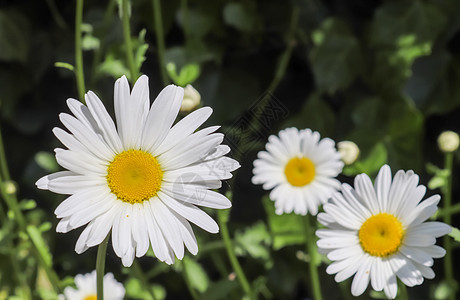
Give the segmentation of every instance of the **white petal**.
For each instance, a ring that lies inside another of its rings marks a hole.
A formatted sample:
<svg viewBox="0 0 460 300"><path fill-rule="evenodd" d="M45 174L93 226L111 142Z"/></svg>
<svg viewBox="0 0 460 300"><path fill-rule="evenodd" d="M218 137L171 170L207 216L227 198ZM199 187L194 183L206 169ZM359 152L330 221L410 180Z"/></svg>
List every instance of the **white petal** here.
<svg viewBox="0 0 460 300"><path fill-rule="evenodd" d="M162 202L170 208L191 222L205 230L211 233L217 233L219 230L217 223L208 215L200 209L195 206L191 204L186 203L182 203L173 199L165 194L159 191L158 195Z"/></svg>
<svg viewBox="0 0 460 300"><path fill-rule="evenodd" d="M366 289L368 285L370 277L371 265L371 261L372 259L370 257L366 256L363 261L361 261L359 269L357 271L356 275L355 275L352 283L351 290L353 296L358 296L362 294Z"/></svg>
<svg viewBox="0 0 460 300"><path fill-rule="evenodd" d="M89 91L85 97L88 108L98 125L101 129L101 133L105 141L109 145L113 152L118 153L122 152L122 144L114 123L112 119L108 113L100 99L93 92Z"/></svg>
<svg viewBox="0 0 460 300"><path fill-rule="evenodd" d="M204 107L194 111L185 117L172 127L168 133L166 137L161 144L156 150L156 154L158 155L170 149L176 145L182 140L191 134L208 119L212 112L212 109L209 107Z"/></svg>
<svg viewBox="0 0 460 300"><path fill-rule="evenodd" d="M176 223L176 219L167 206L164 205L162 201L160 201L163 195L159 195L159 198L155 198L149 201L151 212L154 216L165 238L174 251L174 252L178 259L182 259L184 255L184 246L181 234Z"/></svg>
<svg viewBox="0 0 460 300"><path fill-rule="evenodd" d="M178 184L163 183L162 188L165 194L178 201L207 207L219 209L223 209L231 207L231 203L226 197L219 193L207 189L200 186L190 184L186 184L176 183Z"/></svg>
<svg viewBox="0 0 460 300"><path fill-rule="evenodd" d="M173 123L177 116L183 97L184 92L182 88L173 85L169 85L162 90L153 103L147 117L142 135L142 149L144 149L153 152L165 139Z"/></svg>
<svg viewBox="0 0 460 300"><path fill-rule="evenodd" d="M376 178L375 183L375 187L377 199L379 206L380 211L387 211L388 197L389 192L391 184L391 170L389 166L388 165L384 165L380 170Z"/></svg>

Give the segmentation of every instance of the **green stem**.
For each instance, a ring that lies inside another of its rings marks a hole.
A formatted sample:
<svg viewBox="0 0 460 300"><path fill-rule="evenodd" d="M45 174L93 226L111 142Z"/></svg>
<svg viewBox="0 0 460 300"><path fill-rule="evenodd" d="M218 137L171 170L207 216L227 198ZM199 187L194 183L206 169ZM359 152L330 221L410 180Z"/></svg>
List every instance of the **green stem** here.
<svg viewBox="0 0 460 300"><path fill-rule="evenodd" d="M137 277L141 283L143 287L145 287L148 291L150 295L152 300L156 300L156 298L153 290L153 286L149 284L139 263L137 259L135 259L133 263L132 269L135 275L135 277Z"/></svg>
<svg viewBox="0 0 460 300"><path fill-rule="evenodd" d="M399 289L398 296L398 300L409 300L407 289L405 284L399 280L398 281L398 291Z"/></svg>
<svg viewBox="0 0 460 300"><path fill-rule="evenodd" d="M231 238L229 232L227 225L227 216L228 212L223 210L218 210L217 213L218 218L218 222L220 229L221 235L224 241L228 256L231 264L236 274L240 284L242 288L245 293L250 299L254 299L252 292L251 287L246 277L236 256Z"/></svg>
<svg viewBox="0 0 460 300"><path fill-rule="evenodd" d="M132 83L136 82L138 76L139 78L137 68L135 64L133 53L132 40L131 41L130 18L129 7L130 3L129 0L122 0L122 17L123 29L124 41L126 49L126 57L130 71Z"/></svg>
<svg viewBox="0 0 460 300"><path fill-rule="evenodd" d="M259 107L250 122L250 126L242 133L243 136L242 141L248 140L244 137L251 134L251 132L259 132L261 124L260 119L264 112L272 97L271 95L277 88L279 84L284 77L286 70L292 55L292 52L296 44L294 39L297 28L300 10L298 6L294 6L291 13L290 24L284 38L286 46L284 51L279 57L275 71L274 76L267 89L268 92L260 101ZM233 158L239 161L240 159L239 155L240 151L239 150ZM240 149L244 149L245 145L238 145ZM242 154L245 151L241 151Z"/></svg>
<svg viewBox="0 0 460 300"><path fill-rule="evenodd" d="M75 31L75 71L79 98L81 102L85 103L85 97L84 99L86 89L85 88L83 62L82 36L81 28L83 15L83 0L77 0L76 3Z"/></svg>
<svg viewBox="0 0 460 300"><path fill-rule="evenodd" d="M453 159L454 157L452 152L445 154L445 163L444 168L448 171L449 175L447 178L447 182L445 186L442 190L443 194L444 202L443 210L446 212L451 212L452 194L452 181ZM444 247L446 251L446 254L444 258L444 265L445 279L448 283L450 285L454 286L455 282L453 275L452 253L452 249L451 238L446 235L443 239L444 243ZM451 225L452 223L452 215L448 213L443 216L443 220L446 224ZM449 300L455 300L455 289L449 296Z"/></svg>
<svg viewBox="0 0 460 300"><path fill-rule="evenodd" d="M182 28L184 33L185 41L186 46L189 41L190 37L189 22L188 9L188 5L187 0L181 0L180 8L182 13Z"/></svg>
<svg viewBox="0 0 460 300"><path fill-rule="evenodd" d="M102 300L104 299L103 288L103 281L105 269L106 255L108 242L110 234L110 231L109 233L102 243L98 246L98 249L96 262L97 284L97 298L98 300Z"/></svg>
<svg viewBox="0 0 460 300"><path fill-rule="evenodd" d="M160 0L152 0L155 30L156 36L157 45L158 61L160 69L161 76L164 86L170 83L169 79L166 72L165 55L165 49L164 36L162 16L161 5Z"/></svg>
<svg viewBox="0 0 460 300"><path fill-rule="evenodd" d="M316 300L322 300L322 296L321 289L318 272L316 264L317 256L318 255L313 230L310 223L308 214L304 219L304 231L306 239L306 244L307 252L310 257L309 265L309 269L311 284L313 291L313 298Z"/></svg>
<svg viewBox="0 0 460 300"><path fill-rule="evenodd" d="M200 298L196 291L191 284L190 279L188 276L188 272L186 271L187 265L186 267L186 263L182 262L182 266L183 268L182 272L181 272L185 282L188 290L193 299L196 300L200 299ZM189 258L185 258L183 259L187 259Z"/></svg>
<svg viewBox="0 0 460 300"><path fill-rule="evenodd" d="M27 224L24 216L22 212L19 207L18 201L16 196L16 192L11 193L5 189L5 185L10 179L10 175L4 150L3 139L1 133L1 127L0 129L0 194L6 202L8 209L13 212L18 225L20 230L25 233L33 246L32 252L37 259L39 264L45 271L48 277L56 292L59 292L60 286L60 282L59 278L56 273L52 268L46 261L46 260L38 249L35 243L33 243L29 233L27 230Z"/></svg>

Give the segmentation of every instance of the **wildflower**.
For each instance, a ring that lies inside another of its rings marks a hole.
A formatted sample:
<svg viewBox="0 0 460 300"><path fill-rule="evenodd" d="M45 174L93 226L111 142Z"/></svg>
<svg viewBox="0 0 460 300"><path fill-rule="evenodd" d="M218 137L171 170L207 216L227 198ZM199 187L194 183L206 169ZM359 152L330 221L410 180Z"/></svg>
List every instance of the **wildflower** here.
<svg viewBox="0 0 460 300"><path fill-rule="evenodd" d="M189 221L211 233L219 232L217 223L196 205L220 209L231 207L231 203L225 196L211 190L221 186L221 180L231 178L231 172L240 166L236 161L224 156L230 150L228 146L222 145L223 135L215 132L219 126L210 127L196 131L211 115L213 109L206 107L196 110L174 125L183 97L183 89L172 85L166 87L158 96L149 109L150 103L147 76L141 76L130 93L128 80L123 76L115 82L114 103L117 128L99 98L91 91L86 94L86 106L71 98L67 103L74 116L63 113L59 117L70 134L59 128L53 128L54 134L69 150L55 149L57 162L67 170L47 175L37 181L37 187L58 193L71 195L56 208L55 213L60 220L56 231L64 233L87 224L76 244L75 251L80 253L101 243L110 231L114 250L125 266L131 266L134 256L143 257L151 245L157 258L169 264L174 262L174 255L181 260L184 255L184 244L194 256L199 248Z"/></svg>
<svg viewBox="0 0 460 300"><path fill-rule="evenodd" d="M330 202L323 206L325 213L318 214L318 221L328 228L317 230L319 252L325 253L332 262L326 270L328 274L336 274L335 279L339 283L354 275L351 291L354 296L361 295L366 289L370 280L372 288L377 291L383 290L388 298L395 298L397 294L397 278L410 287L421 284L425 278L432 279L435 275L432 269L433 259L443 257L446 251L435 244L436 238L451 232L451 226L440 222L424 222L436 212L440 196L434 195L421 202L426 190L425 186L418 184L419 177L412 171L405 172L401 170L397 172L392 182L390 166L386 165L381 168L374 185L365 173L355 177L355 188L343 183L341 192L335 193Z"/></svg>
<svg viewBox="0 0 460 300"><path fill-rule="evenodd" d="M75 281L76 289L67 286L64 290L64 295L66 300L96 300L97 296L96 271L94 270L93 272L82 275L82 274L75 275ZM117 281L112 273L107 273L103 279L103 284L104 288L103 292L104 296L104 299L111 300L122 300L125 295L125 290L122 284Z"/></svg>
<svg viewBox="0 0 460 300"><path fill-rule="evenodd" d="M317 214L319 205L326 202L329 197L340 187L339 181L333 178L342 171L343 163L340 159L340 155L334 148L335 142L328 138L320 139L320 134L309 129L301 130L294 128L288 128L279 132L279 137L273 135L269 137L266 147L267 151L260 151L254 163L252 182L256 184L263 184L264 190L272 190L269 197L275 202L276 214L295 212L297 214L305 215L309 212L313 215Z"/></svg>
<svg viewBox="0 0 460 300"><path fill-rule="evenodd" d="M453 152L457 150L460 142L458 134L452 131L445 131L439 135L438 140L438 145L442 152Z"/></svg>
<svg viewBox="0 0 460 300"><path fill-rule="evenodd" d="M344 165L350 165L354 163L358 158L360 151L358 147L354 142L350 141L342 141L337 144L338 150L341 156L342 161L346 164Z"/></svg>

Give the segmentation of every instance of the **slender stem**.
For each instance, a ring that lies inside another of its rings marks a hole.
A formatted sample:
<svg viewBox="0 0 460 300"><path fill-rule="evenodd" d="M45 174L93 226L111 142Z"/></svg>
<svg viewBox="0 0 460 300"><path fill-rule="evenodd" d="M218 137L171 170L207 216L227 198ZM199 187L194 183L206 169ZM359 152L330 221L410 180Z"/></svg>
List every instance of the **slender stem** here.
<svg viewBox="0 0 460 300"><path fill-rule="evenodd" d="M191 284L190 279L187 272L186 267L187 269L186 263L182 262L182 268L183 266L182 274L188 290L193 299L196 300L200 299L196 291ZM185 259L187 259L186 257Z"/></svg>
<svg viewBox="0 0 460 300"><path fill-rule="evenodd" d="M0 128L0 166L1 176L5 181L9 181L10 180L10 176L8 167L5 153L4 148L2 134Z"/></svg>
<svg viewBox="0 0 460 300"><path fill-rule="evenodd" d="M407 290L406 285L399 280L398 281L398 290L399 288L398 296L398 300L409 300L408 294Z"/></svg>
<svg viewBox="0 0 460 300"><path fill-rule="evenodd" d="M96 262L97 284L97 298L98 300L102 300L104 299L103 288L103 281L105 269L106 255L107 247L110 234L111 233L109 233L102 243L98 246L98 249Z"/></svg>
<svg viewBox="0 0 460 300"><path fill-rule="evenodd" d="M147 288L152 300L156 300L156 298L153 290L153 286L149 284L141 267L137 259L135 259L133 263L132 269L135 275L140 281L143 287Z"/></svg>
<svg viewBox="0 0 460 300"><path fill-rule="evenodd" d="M232 266L236 274L242 288L245 293L250 299L254 299L252 292L251 287L236 256L231 238L229 232L227 225L226 214L227 212L223 210L218 210L217 212L219 227L220 227L221 235L224 241L229 259Z"/></svg>
<svg viewBox="0 0 460 300"><path fill-rule="evenodd" d="M15 192L12 193L6 190L5 185L10 179L10 174L7 166L7 162L4 150L3 139L1 133L1 127L0 130L0 194L3 198L7 205L9 210L13 212L18 225L20 230L21 231L26 233L29 240L32 241L29 234L27 230L27 224L24 216L22 212L19 207L18 201ZM53 268L46 261L46 260L38 250L35 243L31 242L33 246L32 251L33 255L37 258L39 264L45 271L48 277L56 292L59 292L60 286L60 280Z"/></svg>
<svg viewBox="0 0 460 300"><path fill-rule="evenodd" d="M444 168L449 171L449 175L447 178L447 182L445 186L442 190L443 194L444 202L443 210L447 212L451 212L452 192L452 181L453 159L453 153L451 152L445 154L445 163ZM453 287L455 282L453 277L452 250L451 238L446 235L443 239L444 243L444 247L446 251L446 254L444 258L444 264L445 280ZM452 214L446 214L443 216L443 220L446 224L451 225L452 219ZM455 289L449 296L449 300L455 300Z"/></svg>
<svg viewBox="0 0 460 300"><path fill-rule="evenodd" d="M84 95L86 90L85 87L84 77L83 62L82 37L82 33L81 29L83 13L83 0L77 0L76 3L75 31L75 69L77 85L78 92L79 98L81 102L85 103Z"/></svg>
<svg viewBox="0 0 460 300"><path fill-rule="evenodd" d="M164 36L162 16L161 5L160 0L152 0L153 8L154 21L157 45L158 60L160 69L161 76L164 86L170 83L169 79L166 72L165 55L165 49Z"/></svg>
<svg viewBox="0 0 460 300"><path fill-rule="evenodd" d="M321 289L318 272L317 267L315 263L317 255L317 250L313 231L310 222L308 214L304 219L304 231L306 239L306 243L307 253L310 255L309 268L311 284L313 291L313 298L316 300L322 300L322 296Z"/></svg>
<svg viewBox="0 0 460 300"><path fill-rule="evenodd" d="M258 109L254 114L247 129L242 133L243 137L250 135L252 131L257 132L260 130L261 124L260 120L266 110L266 106L270 103L272 93L276 90L279 84L284 77L287 67L292 55L292 52L296 44L294 40L298 22L300 10L298 6L294 6L291 13L290 24L284 38L286 45L285 49L279 57L275 71L274 76L267 89L268 93L261 99ZM240 156L243 151L237 151L234 156L235 160L240 160ZM240 149L244 149L245 145L238 145ZM245 138L241 138L242 141L248 140Z"/></svg>
<svg viewBox="0 0 460 300"><path fill-rule="evenodd" d="M184 33L185 41L186 45L189 40L190 36L189 24L188 5L187 0L181 0L180 5L180 7L182 15L182 28Z"/></svg>
<svg viewBox="0 0 460 300"><path fill-rule="evenodd" d="M122 0L122 17L123 29L124 41L126 49L126 57L130 71L131 79L133 83L137 80L138 76L138 72L135 63L133 54L133 50L131 38L130 22L130 18L129 7L130 3L129 0Z"/></svg>

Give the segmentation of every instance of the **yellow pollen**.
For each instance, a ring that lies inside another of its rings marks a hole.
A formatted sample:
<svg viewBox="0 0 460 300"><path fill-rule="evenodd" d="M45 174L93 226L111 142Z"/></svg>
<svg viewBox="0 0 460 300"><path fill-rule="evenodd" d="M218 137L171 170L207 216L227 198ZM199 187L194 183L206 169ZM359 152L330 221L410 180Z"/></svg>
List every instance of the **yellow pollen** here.
<svg viewBox="0 0 460 300"><path fill-rule="evenodd" d="M304 186L310 183L314 179L315 175L315 166L311 160L305 157L300 158L296 157L293 158L286 164L284 172L287 180L291 185L296 186Z"/></svg>
<svg viewBox="0 0 460 300"><path fill-rule="evenodd" d="M362 225L359 231L358 235L360 243L364 251L373 256L384 257L390 256L398 251L405 233L401 222L393 215L386 213L379 213L368 218Z"/></svg>
<svg viewBox="0 0 460 300"><path fill-rule="evenodd" d="M107 171L107 179L108 185L113 193L121 200L132 204L136 203L140 203L155 196L160 189L163 176L163 172L156 158L150 154L141 150L127 150L116 155L114 159L109 165Z"/></svg>
<svg viewBox="0 0 460 300"><path fill-rule="evenodd" d="M82 300L97 300L97 295L90 295L86 297Z"/></svg>

